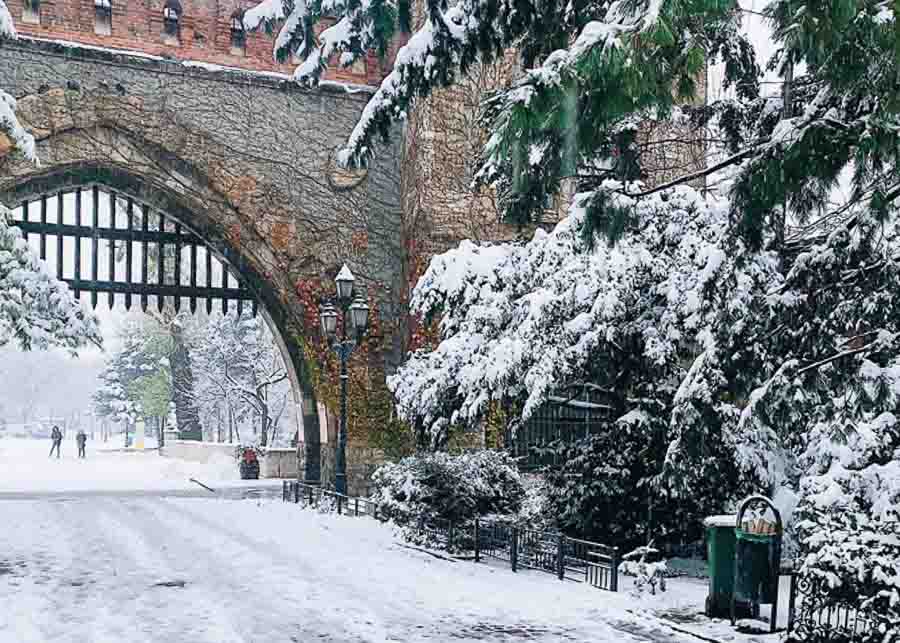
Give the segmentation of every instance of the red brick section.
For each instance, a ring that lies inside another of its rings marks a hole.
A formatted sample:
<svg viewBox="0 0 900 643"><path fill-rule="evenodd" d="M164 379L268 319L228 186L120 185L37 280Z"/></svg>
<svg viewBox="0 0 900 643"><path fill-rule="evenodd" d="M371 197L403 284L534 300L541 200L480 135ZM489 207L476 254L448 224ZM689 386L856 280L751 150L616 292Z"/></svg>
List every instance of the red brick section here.
<svg viewBox="0 0 900 643"><path fill-rule="evenodd" d="M25 0L6 0L20 34L41 38L71 41L83 44L116 49L125 49L183 60L191 60L257 71L271 71L290 74L296 65L276 63L273 59L274 35L270 36L262 30L247 33L244 55L232 54L231 18L235 11L252 7L255 3L239 0L180 0L183 11L180 21L179 45L168 45L164 40L163 9L164 0L112 0L111 35L95 34L96 9L94 0L40 0L40 24L23 23L22 14ZM364 64L365 70L331 66L325 75L326 79L373 85L378 85L389 68L387 61L382 61L373 53L369 53ZM389 53L390 61L396 55L395 45Z"/></svg>

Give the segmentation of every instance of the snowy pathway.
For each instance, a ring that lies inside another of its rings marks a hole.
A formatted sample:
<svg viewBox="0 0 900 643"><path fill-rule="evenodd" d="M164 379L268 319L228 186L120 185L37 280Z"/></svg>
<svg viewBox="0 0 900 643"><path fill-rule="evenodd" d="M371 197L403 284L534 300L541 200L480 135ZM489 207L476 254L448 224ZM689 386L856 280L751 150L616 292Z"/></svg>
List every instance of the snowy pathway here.
<svg viewBox="0 0 900 643"><path fill-rule="evenodd" d="M406 548L394 539L390 529L371 520L319 514L277 501L245 501L205 499L92 497L67 500L0 500L4 526L0 533L0 643L60 642L271 643L279 642L482 641L620 642L655 640L674 642L698 640L668 632L663 638L656 619L629 615L622 597L539 576L512 574L509 570L465 562L449 562Z"/></svg>
<svg viewBox="0 0 900 643"><path fill-rule="evenodd" d="M77 459L73 440L63 441L60 459L48 457L50 440L8 439L0 439L0 499L43 496L70 496L117 493L121 495L148 494L157 495L161 491L188 494L204 495L202 488L190 481L192 477L218 489L239 489L247 486L276 488L280 494L281 480L241 481L234 459L225 456L205 464L164 457L153 451L102 450L104 447L113 448L120 442L100 443L88 442L86 459Z"/></svg>

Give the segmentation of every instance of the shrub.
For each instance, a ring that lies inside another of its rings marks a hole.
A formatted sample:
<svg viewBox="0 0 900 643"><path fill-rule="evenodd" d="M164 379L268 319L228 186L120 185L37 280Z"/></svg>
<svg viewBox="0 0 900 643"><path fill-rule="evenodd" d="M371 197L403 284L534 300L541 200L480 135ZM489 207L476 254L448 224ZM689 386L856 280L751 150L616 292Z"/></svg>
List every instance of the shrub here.
<svg viewBox="0 0 900 643"><path fill-rule="evenodd" d="M619 422L612 429L570 444L558 444L551 446L556 452L556 460L564 464L547 473L547 501L558 528L568 535L629 549L645 544L650 534L655 534L661 550L670 551L674 545L684 545L703 540L702 517L721 513L731 492L727 485L695 485L693 494L676 497L657 486L658 474L662 467L665 454L664 443L654 449L651 441L642 428Z"/></svg>
<svg viewBox="0 0 900 643"><path fill-rule="evenodd" d="M455 456L444 453L419 454L405 458L398 462L385 464L375 471L373 478L375 491L371 499L378 504L378 516L385 520L392 520L400 526L415 525L420 517L427 521L446 520L461 524L476 518L499 514L514 514L518 512L525 496L525 490L514 461L505 452L491 451L475 451Z"/></svg>
<svg viewBox="0 0 900 643"><path fill-rule="evenodd" d="M824 605L837 604L854 605L876 616L871 640L881 643L900 643L900 520L894 515L870 517L861 512L848 511L846 507L837 510L823 511L807 500L799 509L803 518L798 525L801 542L801 563L799 574L804 585L812 589L817 604Z"/></svg>

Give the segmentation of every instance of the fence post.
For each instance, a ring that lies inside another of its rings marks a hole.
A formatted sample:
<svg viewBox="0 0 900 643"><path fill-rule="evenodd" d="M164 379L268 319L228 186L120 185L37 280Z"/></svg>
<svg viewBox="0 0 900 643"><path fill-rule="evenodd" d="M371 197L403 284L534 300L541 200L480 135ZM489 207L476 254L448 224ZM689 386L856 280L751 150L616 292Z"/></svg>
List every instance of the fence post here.
<svg viewBox="0 0 900 643"><path fill-rule="evenodd" d="M372 504L373 518L377 520L378 520L378 505L374 503Z"/></svg>
<svg viewBox="0 0 900 643"><path fill-rule="evenodd" d="M282 500L283 502L287 500L287 497L288 481L286 480L283 481L282 496Z"/></svg>
<svg viewBox="0 0 900 643"><path fill-rule="evenodd" d="M479 520L476 516L474 523L474 560L476 563L480 561L480 529Z"/></svg>
<svg viewBox="0 0 900 643"><path fill-rule="evenodd" d="M354 506L355 516L359 516L359 499L355 498L354 502Z"/></svg>
<svg viewBox="0 0 900 643"><path fill-rule="evenodd" d="M565 538L563 534L558 534L557 570L558 578L563 581L565 577L565 549L564 540Z"/></svg>
<svg viewBox="0 0 900 643"><path fill-rule="evenodd" d="M449 521L447 541L447 552L452 551L453 541L454 529L452 520Z"/></svg>
<svg viewBox="0 0 900 643"><path fill-rule="evenodd" d="M618 547L614 547L611 557L610 584L610 591L617 592L618 590L618 579L619 557L619 552Z"/></svg>
<svg viewBox="0 0 900 643"><path fill-rule="evenodd" d="M313 502L313 490L312 486L308 486L308 506L312 506Z"/></svg>
<svg viewBox="0 0 900 643"><path fill-rule="evenodd" d="M790 577L789 592L788 617L787 628L787 632L790 633L793 631L795 606L797 587L796 575L793 570Z"/></svg>
<svg viewBox="0 0 900 643"><path fill-rule="evenodd" d="M517 562L518 554L518 527L511 527L511 537L510 556L511 568L513 572L517 572L518 560Z"/></svg>
<svg viewBox="0 0 900 643"><path fill-rule="evenodd" d="M337 494L337 511L338 515L342 515L342 496L339 494Z"/></svg>
<svg viewBox="0 0 900 643"><path fill-rule="evenodd" d="M300 488L299 483L295 483L294 486L294 502L295 504L299 503Z"/></svg>

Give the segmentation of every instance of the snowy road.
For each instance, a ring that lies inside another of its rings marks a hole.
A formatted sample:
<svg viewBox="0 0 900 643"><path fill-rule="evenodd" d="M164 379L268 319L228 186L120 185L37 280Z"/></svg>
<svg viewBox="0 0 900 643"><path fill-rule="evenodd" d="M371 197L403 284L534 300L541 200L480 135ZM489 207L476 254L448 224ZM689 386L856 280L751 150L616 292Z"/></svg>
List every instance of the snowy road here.
<svg viewBox="0 0 900 643"><path fill-rule="evenodd" d="M635 618L625 611L624 598L546 577L520 574L482 564L441 560L397 543L390 529L369 519L323 515L281 502L149 497L96 497L65 500L0 500L0 639L1 643L58 642L107 642L226 643L424 641L692 641L663 631L651 618Z"/></svg>

